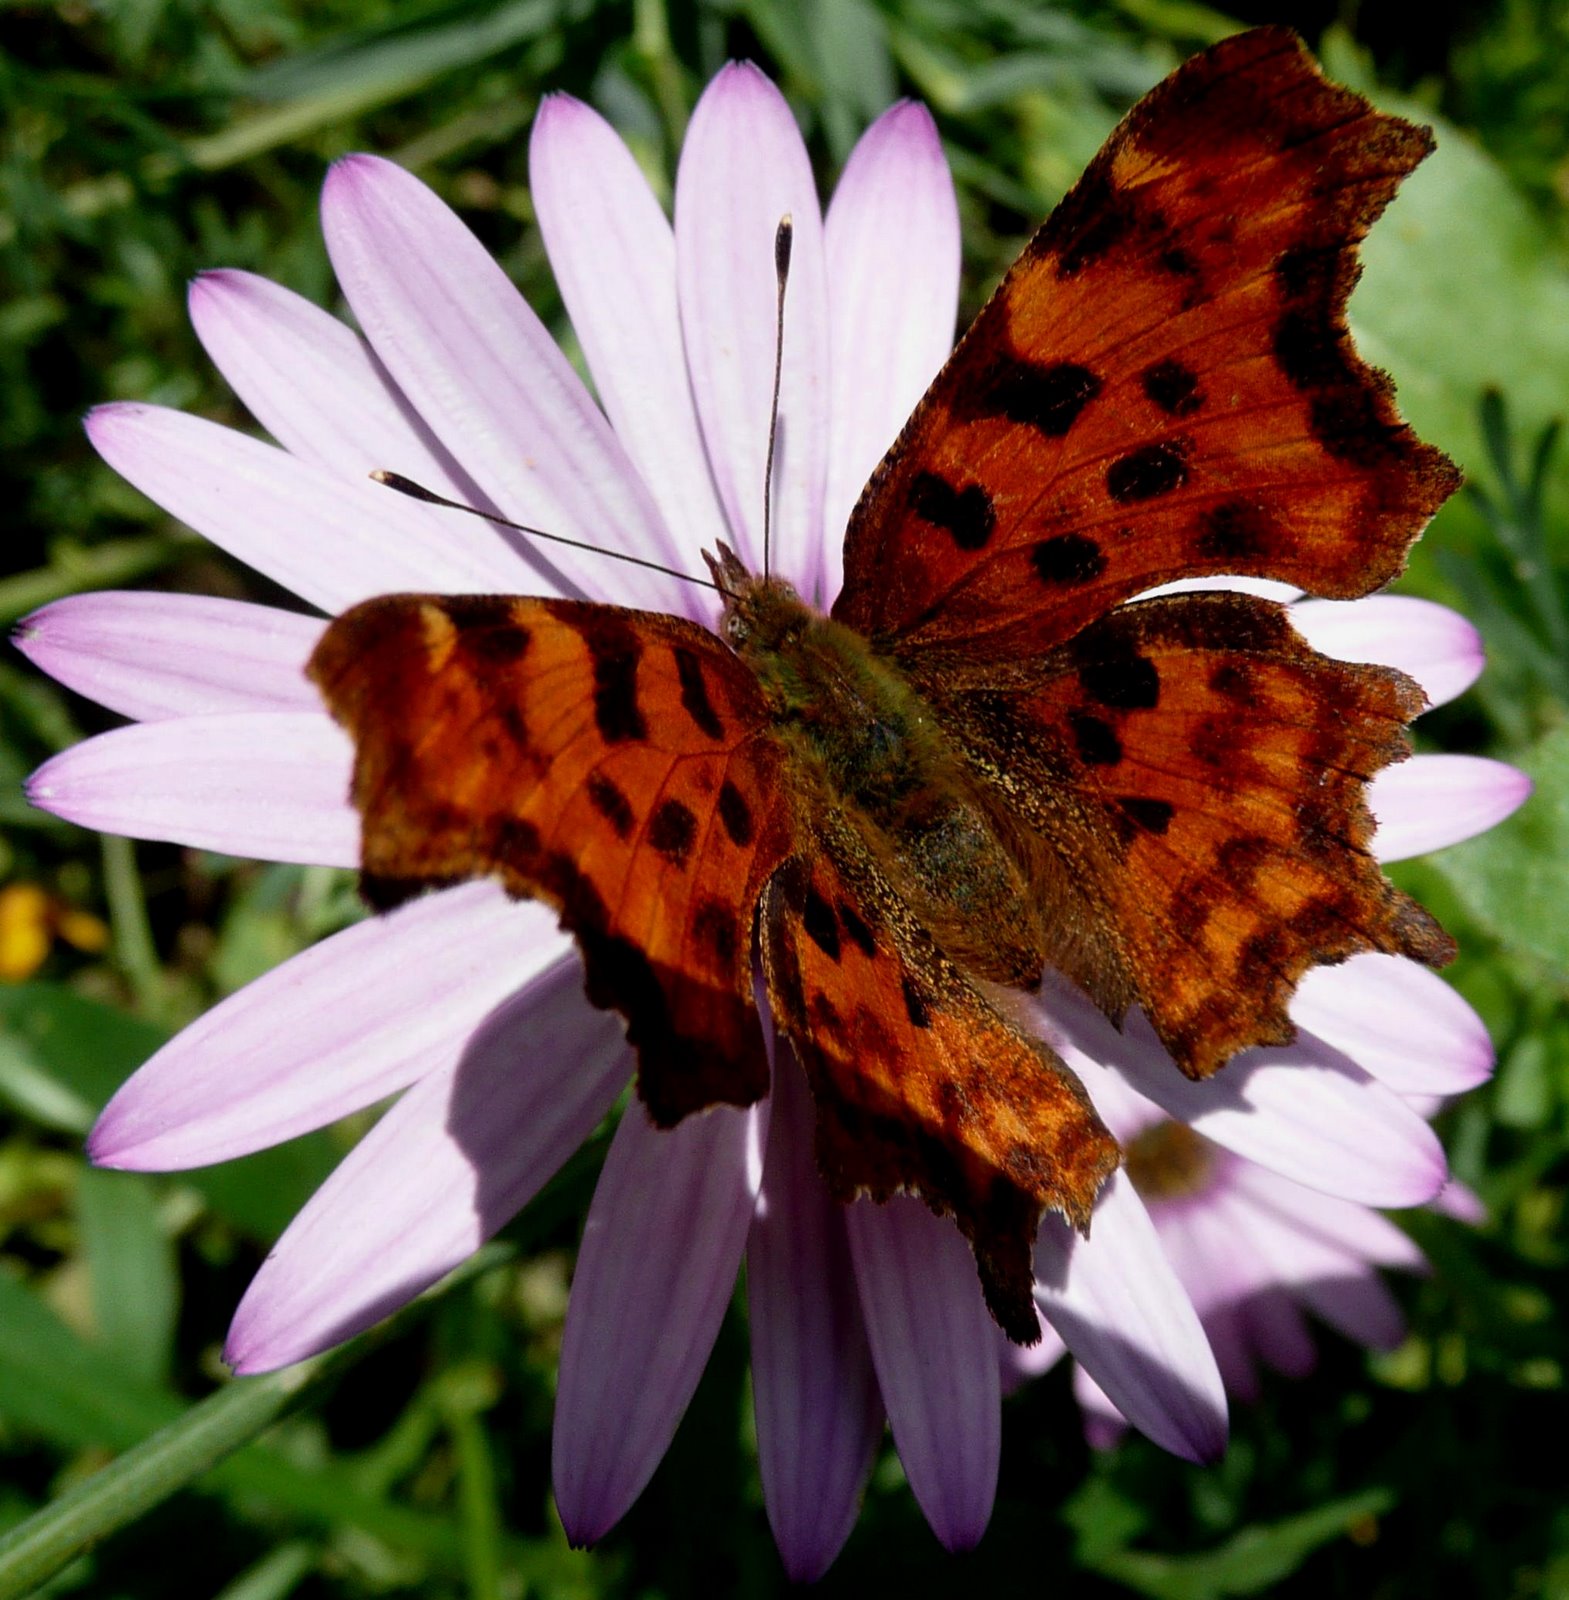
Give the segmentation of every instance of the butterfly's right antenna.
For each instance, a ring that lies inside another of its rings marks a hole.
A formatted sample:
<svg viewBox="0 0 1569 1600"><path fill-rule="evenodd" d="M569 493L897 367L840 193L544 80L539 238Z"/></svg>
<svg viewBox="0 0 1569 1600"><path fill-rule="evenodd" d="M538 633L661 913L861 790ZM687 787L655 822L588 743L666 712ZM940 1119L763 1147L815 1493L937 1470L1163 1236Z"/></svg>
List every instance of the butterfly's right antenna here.
<svg viewBox="0 0 1569 1600"><path fill-rule="evenodd" d="M772 489L782 371L784 305L793 243L793 220L789 213L781 218L776 229L774 248L777 289L775 359L765 475L763 516L764 548L764 578L770 575Z"/></svg>

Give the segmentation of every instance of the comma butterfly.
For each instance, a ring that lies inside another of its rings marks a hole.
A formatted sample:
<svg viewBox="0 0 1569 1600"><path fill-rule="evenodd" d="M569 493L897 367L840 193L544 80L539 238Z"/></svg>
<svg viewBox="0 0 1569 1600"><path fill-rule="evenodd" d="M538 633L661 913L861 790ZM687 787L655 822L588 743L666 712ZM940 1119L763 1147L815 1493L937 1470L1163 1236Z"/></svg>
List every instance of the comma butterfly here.
<svg viewBox="0 0 1569 1600"><path fill-rule="evenodd" d="M758 955L773 1016L806 1065L817 1104L820 1168L838 1198L912 1192L955 1219L973 1246L990 1310L1013 1340L1036 1339L1030 1248L1045 1208L1083 1228L1120 1151L1065 1064L1005 1018L982 985L1033 986L1048 963L1077 982L1113 1020L1138 1004L1183 1072L1203 1079L1245 1047L1289 1042L1288 998L1306 969L1372 949L1442 965L1453 946L1433 920L1385 879L1369 852L1368 778L1409 750L1404 726L1425 704L1420 688L1395 670L1327 660L1299 638L1280 604L1224 589L1132 598L1156 585L1207 574L1255 574L1338 599L1364 595L1398 574L1410 545L1460 476L1398 418L1388 380L1358 359L1344 319L1360 240L1433 138L1324 79L1293 33L1265 28L1230 38L1184 65L1133 108L985 305L867 486L848 524L844 588L826 616L722 548L708 560L726 601L718 635L671 616L555 599L394 595L358 605L331 624L308 669L357 746L353 788L372 898L486 874L553 905L582 948L589 998L625 1014L647 1112L663 1127L714 1104L748 1105L768 1093L769 1069L753 985Z"/></svg>

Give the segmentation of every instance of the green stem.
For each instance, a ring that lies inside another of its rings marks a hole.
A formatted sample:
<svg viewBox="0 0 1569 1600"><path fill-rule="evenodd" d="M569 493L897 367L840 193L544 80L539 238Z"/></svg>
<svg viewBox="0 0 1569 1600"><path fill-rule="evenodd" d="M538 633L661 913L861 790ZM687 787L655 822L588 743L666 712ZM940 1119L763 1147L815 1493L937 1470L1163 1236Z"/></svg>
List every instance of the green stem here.
<svg viewBox="0 0 1569 1600"><path fill-rule="evenodd" d="M501 1600L500 1520L497 1508L495 1473L482 1421L472 1411L454 1414L449 1421L458 1463L458 1507L469 1592L473 1600Z"/></svg>
<svg viewBox="0 0 1569 1600"><path fill-rule="evenodd" d="M67 1492L0 1539L0 1600L16 1600L32 1591L94 1542L138 1517L253 1438L285 1414L336 1364L337 1357L321 1357L278 1373L235 1381Z"/></svg>
<svg viewBox="0 0 1569 1600"><path fill-rule="evenodd" d="M104 834L101 838L105 891L109 909L116 957L132 988L140 1014L152 1021L160 1020L165 991L164 977L154 941L132 840L120 836Z"/></svg>

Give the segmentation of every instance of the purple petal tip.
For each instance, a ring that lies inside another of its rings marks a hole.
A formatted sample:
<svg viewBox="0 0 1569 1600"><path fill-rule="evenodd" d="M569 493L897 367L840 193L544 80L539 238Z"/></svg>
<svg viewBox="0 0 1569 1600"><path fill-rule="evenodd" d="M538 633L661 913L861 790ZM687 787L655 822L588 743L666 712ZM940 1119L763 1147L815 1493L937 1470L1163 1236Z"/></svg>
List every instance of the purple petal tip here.
<svg viewBox="0 0 1569 1600"><path fill-rule="evenodd" d="M329 168L323 185L322 198L325 205L331 197L342 195L357 195L384 175L386 169L403 170L384 158L365 153L352 153L335 160Z"/></svg>

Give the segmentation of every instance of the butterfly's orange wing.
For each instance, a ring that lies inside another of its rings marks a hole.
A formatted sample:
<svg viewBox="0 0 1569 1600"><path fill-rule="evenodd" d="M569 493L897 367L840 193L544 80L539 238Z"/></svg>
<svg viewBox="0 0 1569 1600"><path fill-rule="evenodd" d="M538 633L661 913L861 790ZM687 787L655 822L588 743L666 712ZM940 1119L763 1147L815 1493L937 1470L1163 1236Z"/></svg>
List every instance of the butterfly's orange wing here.
<svg viewBox="0 0 1569 1600"><path fill-rule="evenodd" d="M1003 1331L1022 1344L1039 1338L1033 1299L1032 1246L1047 1208L1087 1230L1097 1191L1118 1162L1118 1148L1074 1076L1054 1054L1007 1023L910 916L869 855L832 824L819 833L820 854L792 857L772 880L764 899L762 947L771 1006L802 1057L818 1103L817 1158L832 1193L841 1200L914 1192L940 1212L952 1213L974 1249L987 1302Z"/></svg>
<svg viewBox="0 0 1569 1600"><path fill-rule="evenodd" d="M847 535L845 584L833 615L910 661L921 654L1008 659L1049 649L1140 590L1174 579L1219 573L1266 575L1336 599L1366 594L1399 573L1413 538L1459 481L1454 466L1400 422L1385 378L1362 363L1351 345L1344 309L1358 270L1354 249L1407 173L1432 149L1432 136L1326 81L1294 33L1265 28L1229 39L1188 62L1136 106L1026 249L921 402L856 506Z"/></svg>
<svg viewBox="0 0 1569 1600"><path fill-rule="evenodd" d="M1364 595L1400 571L1410 544L1459 476L1399 420L1388 381L1356 356L1344 318L1359 242L1432 138L1325 80L1294 34L1267 28L1229 39L1183 66L1133 109L985 307L867 488L847 535L846 584L833 612L892 654L1043 843L1042 896L1052 908L1057 960L1113 1015L1138 1000L1186 1072L1204 1076L1241 1048L1290 1038L1286 1002L1305 968L1370 948L1442 963L1453 949L1431 920L1389 886L1369 853L1365 779L1406 750L1403 726L1424 704L1419 688L1392 671L1330 664L1296 637L1276 605L1244 595L1121 604L1160 582L1222 572L1274 577L1332 597Z"/></svg>
<svg viewBox="0 0 1569 1600"><path fill-rule="evenodd" d="M1428 914L1386 880L1368 850L1373 825L1363 794L1367 779L1408 752L1405 724L1424 704L1419 688L1392 669L1346 665L1315 653L1291 628L1285 608L1232 593L1197 593L1136 601L1083 630L1071 643L1017 669L1006 685L930 688L990 781L1058 852L1060 881L1093 888L1068 914L1102 919L1112 933L1077 962L1083 942L1064 937L1058 964L1114 1014L1138 1001L1178 1063L1192 1076L1206 1076L1245 1046L1288 1042L1292 1034L1285 1007L1305 969L1369 948L1442 964L1454 949Z"/></svg>
<svg viewBox="0 0 1569 1600"><path fill-rule="evenodd" d="M762 731L764 715L752 677L710 633L676 618L583 603L504 597L389 596L357 606L331 624L308 671L357 745L352 796L362 815L364 881L383 901L422 886L494 874L513 892L550 901L582 947L590 999L623 1012L640 1057L639 1089L653 1119L664 1126L713 1103L750 1104L767 1092L768 1070L752 982L755 911L763 885L790 847L788 809L780 802L777 746Z"/></svg>

